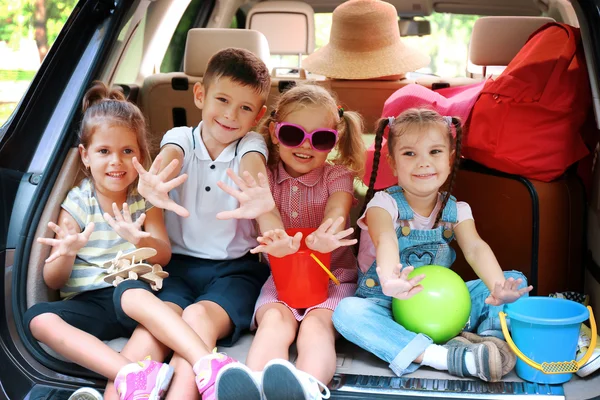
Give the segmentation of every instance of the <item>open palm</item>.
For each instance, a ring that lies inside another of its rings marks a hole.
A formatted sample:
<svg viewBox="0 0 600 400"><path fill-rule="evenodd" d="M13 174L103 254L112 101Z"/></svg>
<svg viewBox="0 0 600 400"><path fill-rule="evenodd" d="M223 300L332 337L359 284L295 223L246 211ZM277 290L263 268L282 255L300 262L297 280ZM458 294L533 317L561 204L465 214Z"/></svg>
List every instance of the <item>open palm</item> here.
<svg viewBox="0 0 600 400"><path fill-rule="evenodd" d="M48 227L55 232L55 238L39 238L36 240L40 243L52 246L55 250L45 261L47 264L57 259L62 256L76 256L79 250L87 244L94 229L94 223L90 222L85 228L83 232L78 232L69 220L65 218L63 221L65 228L64 229L53 222L48 222Z"/></svg>
<svg viewBox="0 0 600 400"><path fill-rule="evenodd" d="M239 188L238 190L220 181L216 183L221 189L238 200L240 205L237 209L229 211L224 211L217 214L217 219L254 219L265 213L270 212L276 206L272 196L267 178L262 173L258 173L258 184L248 171L244 171L243 175L244 179L235 174L231 169L227 169L227 174Z"/></svg>
<svg viewBox="0 0 600 400"><path fill-rule="evenodd" d="M141 239L151 236L151 233L142 231L143 224L146 218L146 213L141 214L135 222L132 219L127 203L123 203L122 214L115 202L112 206L114 217L105 212L103 216L107 222L120 237L137 247Z"/></svg>
<svg viewBox="0 0 600 400"><path fill-rule="evenodd" d="M515 280L514 278L510 277L503 282L505 283L496 283L489 297L485 301L486 304L497 306L514 302L526 293L530 292L533 288L531 285L527 287L519 289L518 286L524 281L520 278Z"/></svg>
<svg viewBox="0 0 600 400"><path fill-rule="evenodd" d="M403 268L399 263L393 270L390 275L385 276L382 269L378 266L376 270L381 282L382 290L385 295L402 300L408 299L423 290L423 288L419 283L425 278L425 274L418 275L408 280L408 276L414 269L414 267L410 266Z"/></svg>
<svg viewBox="0 0 600 400"><path fill-rule="evenodd" d="M338 248L344 246L350 246L358 242L356 239L343 239L353 233L354 229L350 228L336 233L336 231L344 221L344 218L340 216L334 221L330 218L323 222L319 228L306 237L306 245L311 250L323 253L329 253Z"/></svg>
<svg viewBox="0 0 600 400"><path fill-rule="evenodd" d="M177 159L172 160L161 172L160 168L162 161L162 157L159 153L147 172L134 156L132 160L133 165L139 175L138 188L138 193L155 206L163 209L172 211L183 217L189 216L189 211L182 206L174 202L168 195L171 190L185 182L187 178L187 174L183 174L171 180L166 181L170 175L175 171L179 162Z"/></svg>
<svg viewBox="0 0 600 400"><path fill-rule="evenodd" d="M299 250L302 238L302 233L298 232L294 237L290 237L283 229L275 229L262 233L264 234L256 239L262 244L251 250L251 253L263 252L276 257L283 257L295 253Z"/></svg>

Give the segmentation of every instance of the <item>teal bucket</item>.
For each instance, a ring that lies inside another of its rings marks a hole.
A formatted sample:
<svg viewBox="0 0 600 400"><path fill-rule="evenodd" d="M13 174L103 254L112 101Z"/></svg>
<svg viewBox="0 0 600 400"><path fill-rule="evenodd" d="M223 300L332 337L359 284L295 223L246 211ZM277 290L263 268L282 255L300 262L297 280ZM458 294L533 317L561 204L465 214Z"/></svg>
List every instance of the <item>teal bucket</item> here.
<svg viewBox="0 0 600 400"><path fill-rule="evenodd" d="M581 323L588 319L590 313L584 305L573 301L563 299L547 297L525 297L504 307L504 311L510 322L512 338L517 348L527 357L539 365L545 362L567 362L575 360L577 345ZM573 373L547 374L530 366L521 359L517 357L516 370L517 375L524 380L537 383L550 384L559 384L569 381Z"/></svg>

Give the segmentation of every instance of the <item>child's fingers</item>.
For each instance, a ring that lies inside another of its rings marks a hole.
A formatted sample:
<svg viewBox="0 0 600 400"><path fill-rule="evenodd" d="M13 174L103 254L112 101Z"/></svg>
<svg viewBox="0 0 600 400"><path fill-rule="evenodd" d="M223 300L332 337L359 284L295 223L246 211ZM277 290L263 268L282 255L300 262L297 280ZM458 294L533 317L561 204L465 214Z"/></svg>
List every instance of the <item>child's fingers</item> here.
<svg viewBox="0 0 600 400"><path fill-rule="evenodd" d="M263 188L269 188L269 183L267 178L263 173L259 172L258 175L258 179L259 185Z"/></svg>
<svg viewBox="0 0 600 400"><path fill-rule="evenodd" d="M63 224L65 225L66 231L69 234L77 234L73 225L69 219L65 218L63 220Z"/></svg>
<svg viewBox="0 0 600 400"><path fill-rule="evenodd" d="M187 180L188 176L187 174L183 174L178 176L167 182L165 182L163 187L164 191L168 193L169 192L176 187L181 185L182 184Z"/></svg>
<svg viewBox="0 0 600 400"><path fill-rule="evenodd" d="M254 254L264 252L266 252L266 248L267 246L261 244L254 248L250 250L250 253Z"/></svg>
<svg viewBox="0 0 600 400"><path fill-rule="evenodd" d="M414 269L414 267L412 266L408 266L402 269L401 268L400 275L399 273L401 279L408 280L408 276Z"/></svg>
<svg viewBox="0 0 600 400"><path fill-rule="evenodd" d="M179 160L178 159L174 159L157 175L161 182L165 183L168 179L177 168L179 164Z"/></svg>
<svg viewBox="0 0 600 400"><path fill-rule="evenodd" d="M116 203L114 201L112 204L113 216L114 220L118 222L120 222L124 221L123 216Z"/></svg>
<svg viewBox="0 0 600 400"><path fill-rule="evenodd" d="M341 247L350 246L355 244L358 242L357 239L343 239L339 241L339 246Z"/></svg>
<svg viewBox="0 0 600 400"><path fill-rule="evenodd" d="M85 228L83 232L82 233L86 240L90 240L89 239L94 230L95 226L94 222L90 222Z"/></svg>
<svg viewBox="0 0 600 400"><path fill-rule="evenodd" d="M330 231L333 232L337 231L337 230L341 225L344 221L344 218L341 216L339 216L332 224L330 228Z"/></svg>
<svg viewBox="0 0 600 400"><path fill-rule="evenodd" d="M324 233L328 231L328 229L332 226L333 222L331 218L329 218L323 222L318 228L316 231L320 233Z"/></svg>
<svg viewBox="0 0 600 400"><path fill-rule="evenodd" d="M132 163L139 175L143 175L147 173L147 172L144 168L139 162L136 157L133 157L132 159Z"/></svg>
<svg viewBox="0 0 600 400"><path fill-rule="evenodd" d="M129 207L127 203L123 203L122 208L122 212L123 218L125 222L131 223L133 222L132 219L129 209Z"/></svg>
<svg viewBox="0 0 600 400"><path fill-rule="evenodd" d="M350 235L354 232L354 230L351 226L351 228L346 229L335 234L335 237L338 239L342 239Z"/></svg>
<svg viewBox="0 0 600 400"><path fill-rule="evenodd" d="M62 228L60 226L53 222L49 222L48 225L48 226L58 237L62 237L64 236Z"/></svg>
<svg viewBox="0 0 600 400"><path fill-rule="evenodd" d="M39 237L38 239L37 237L37 242L43 244L48 245L54 247L54 246L58 246L61 242L61 240L57 239L47 238Z"/></svg>
<svg viewBox="0 0 600 400"><path fill-rule="evenodd" d="M138 236L138 237L142 238L146 238L151 237L151 233L149 232L143 231L139 231Z"/></svg>
<svg viewBox="0 0 600 400"><path fill-rule="evenodd" d="M244 181L236 174L235 174L231 168L228 168L226 172L227 174L238 187L243 191L247 189L247 187Z"/></svg>
<svg viewBox="0 0 600 400"><path fill-rule="evenodd" d="M413 287L418 286L420 282L424 279L426 275L424 274L420 274L408 280L408 281Z"/></svg>
<svg viewBox="0 0 600 400"><path fill-rule="evenodd" d="M217 181L217 186L222 190L239 201L241 201L242 196L242 192L232 187L221 181Z"/></svg>
<svg viewBox="0 0 600 400"><path fill-rule="evenodd" d="M176 213L178 215L182 217L186 218L190 215L188 210L184 207L171 200L166 204L165 209L169 210Z"/></svg>
<svg viewBox="0 0 600 400"><path fill-rule="evenodd" d="M115 229L115 222L113 218L107 213L105 212L103 215L103 216L105 220L109 225L111 227L114 229Z"/></svg>
<svg viewBox="0 0 600 400"><path fill-rule="evenodd" d="M520 296L521 296L529 292L533 289L533 286L531 284L530 286L523 288L519 289L518 292Z"/></svg>
<svg viewBox="0 0 600 400"><path fill-rule="evenodd" d="M253 176L247 171L245 171L243 172L244 180L245 182L248 187L253 188L257 186L257 183Z"/></svg>
<svg viewBox="0 0 600 400"><path fill-rule="evenodd" d="M45 263L49 263L61 257L61 254L57 251L53 253L45 260Z"/></svg>
<svg viewBox="0 0 600 400"><path fill-rule="evenodd" d="M162 155L159 154L155 159L151 165L151 166L148 172L152 174L153 175L157 175L160 170L160 169L162 162Z"/></svg>
<svg viewBox="0 0 600 400"><path fill-rule="evenodd" d="M238 210L233 210L229 211L224 211L217 213L216 218L219 220L224 220L235 219L238 213L236 211Z"/></svg>
<svg viewBox="0 0 600 400"><path fill-rule="evenodd" d="M291 240L290 242L291 246L289 246L293 249L298 249L300 246L302 238L302 234L301 232L297 232Z"/></svg>
<svg viewBox="0 0 600 400"><path fill-rule="evenodd" d="M136 222L136 226L141 229L144 223L146 218L146 214L144 213L142 213L138 218Z"/></svg>

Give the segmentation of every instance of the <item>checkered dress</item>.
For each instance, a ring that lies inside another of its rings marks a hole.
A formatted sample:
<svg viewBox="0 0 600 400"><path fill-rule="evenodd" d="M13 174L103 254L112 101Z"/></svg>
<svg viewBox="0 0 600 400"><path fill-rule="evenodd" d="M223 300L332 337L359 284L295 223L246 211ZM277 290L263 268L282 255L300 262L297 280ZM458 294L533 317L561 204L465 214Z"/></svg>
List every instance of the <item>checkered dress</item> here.
<svg viewBox="0 0 600 400"><path fill-rule="evenodd" d="M279 210L285 228L318 228L323 221L325 209L329 196L337 191L347 192L353 195L353 174L343 166L327 164L304 175L297 178L290 176L285 170L281 161L276 168L268 171L270 187L276 204ZM332 272L340 282L339 286L330 281L328 299L321 303L310 308L298 310L288 306L297 320L301 321L308 312L315 308L325 308L333 311L341 299L353 295L356 289L357 273L357 263L350 247L341 247L332 252L331 259L331 268ZM278 300L276 288L271 274L262 289L255 308L255 313L263 305L276 302L284 303ZM257 328L253 317L253 329Z"/></svg>

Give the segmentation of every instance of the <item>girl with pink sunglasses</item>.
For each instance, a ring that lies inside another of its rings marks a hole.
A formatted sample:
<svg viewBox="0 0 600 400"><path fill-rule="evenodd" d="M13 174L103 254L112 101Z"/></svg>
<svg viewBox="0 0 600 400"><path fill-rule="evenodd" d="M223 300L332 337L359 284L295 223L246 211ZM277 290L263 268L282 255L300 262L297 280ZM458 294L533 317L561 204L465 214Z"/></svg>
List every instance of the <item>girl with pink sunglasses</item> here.
<svg viewBox="0 0 600 400"><path fill-rule="evenodd" d="M246 360L247 367L240 364L224 368L217 378L218 399L283 399L296 400L329 398L329 393L325 385L333 377L336 368L335 331L332 322L333 311L342 298L354 295L357 280L356 259L350 247L357 240L346 238L354 232L349 226L349 211L356 202L353 193L353 181L363 173L365 149L362 138L362 119L359 114L340 109L330 92L318 85L301 85L293 88L282 94L271 115L260 127L269 148L268 179L260 175L258 184L246 172L243 179L231 174L239 190L220 184L221 188L240 200L240 209L221 213L217 218L256 218L263 234L258 238L259 244L252 252L263 252L276 257L282 257L297 252L303 240L310 250L322 253L331 253L331 271L341 284L329 283L328 297L324 302L305 309L295 309L280 300L272 276L266 282L257 301L252 328L258 328ZM304 238L300 232L291 238L283 228L312 228L316 230ZM296 340L298 355L295 366L289 362L289 347Z"/></svg>

